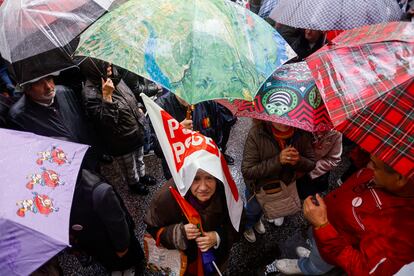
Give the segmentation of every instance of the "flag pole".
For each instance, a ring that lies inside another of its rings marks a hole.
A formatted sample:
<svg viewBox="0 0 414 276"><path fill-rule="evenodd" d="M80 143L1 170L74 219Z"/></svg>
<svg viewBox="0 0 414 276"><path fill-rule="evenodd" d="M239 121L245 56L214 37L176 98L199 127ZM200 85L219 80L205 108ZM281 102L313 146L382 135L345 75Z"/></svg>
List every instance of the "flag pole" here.
<svg viewBox="0 0 414 276"><path fill-rule="evenodd" d="M216 270L219 275L220 276L222 276L222 274L219 269L215 262L216 261L212 261L212 263Z"/></svg>

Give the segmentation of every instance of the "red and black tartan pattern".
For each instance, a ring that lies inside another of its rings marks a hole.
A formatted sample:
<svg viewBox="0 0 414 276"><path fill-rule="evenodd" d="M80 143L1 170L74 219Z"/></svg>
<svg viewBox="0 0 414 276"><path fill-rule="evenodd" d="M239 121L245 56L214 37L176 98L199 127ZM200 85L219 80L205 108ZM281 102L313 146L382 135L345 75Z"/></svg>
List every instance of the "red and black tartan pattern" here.
<svg viewBox="0 0 414 276"><path fill-rule="evenodd" d="M412 64L414 64L414 26L404 25L408 23L392 23L372 26L344 32L334 40L334 44L327 45L315 53L306 60L314 78L317 86L325 102L333 124L336 126L351 117L379 97L401 84L411 79L414 73ZM370 40L362 37L367 33L374 36L371 40L374 43L362 44L357 43ZM403 41L398 41L394 31L400 32ZM376 42L384 38L391 38L392 41ZM343 45L341 38L352 46ZM391 35L386 36L383 32L384 30Z"/></svg>
<svg viewBox="0 0 414 276"><path fill-rule="evenodd" d="M414 38L412 34L414 31L414 26L409 22L392 22L386 23L366 26L350 31L346 31L341 33L332 40L332 44L339 46L339 45L343 45L347 46L356 45L388 41L397 41L414 42Z"/></svg>
<svg viewBox="0 0 414 276"><path fill-rule="evenodd" d="M407 88L407 84L402 85L379 98L373 103L361 111L352 118L347 120L340 125L335 127L350 139L375 156L376 156L402 174L410 178L414 178L414 81L410 81Z"/></svg>

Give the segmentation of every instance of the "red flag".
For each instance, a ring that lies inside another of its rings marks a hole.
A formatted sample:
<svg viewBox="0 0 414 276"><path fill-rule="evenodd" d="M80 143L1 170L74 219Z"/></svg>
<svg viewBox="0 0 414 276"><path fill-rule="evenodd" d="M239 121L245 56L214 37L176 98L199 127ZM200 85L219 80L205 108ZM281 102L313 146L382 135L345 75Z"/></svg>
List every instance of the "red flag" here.
<svg viewBox="0 0 414 276"><path fill-rule="evenodd" d="M201 218L199 214L190 203L185 200L174 188L170 186L169 188L172 195L180 207L182 211L186 217L189 223L196 225L200 230L202 234L203 233L202 224ZM198 276L202 276L204 275L202 258L200 250L198 250L198 254L196 263L197 264L192 267L188 269L192 270L192 272Z"/></svg>

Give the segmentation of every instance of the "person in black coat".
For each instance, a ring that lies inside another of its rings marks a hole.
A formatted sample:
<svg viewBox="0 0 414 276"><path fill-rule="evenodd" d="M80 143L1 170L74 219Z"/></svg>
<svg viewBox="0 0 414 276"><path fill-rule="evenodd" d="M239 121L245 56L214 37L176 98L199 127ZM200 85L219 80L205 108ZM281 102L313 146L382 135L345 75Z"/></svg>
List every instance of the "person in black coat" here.
<svg viewBox="0 0 414 276"><path fill-rule="evenodd" d="M107 183L103 178L88 170L85 169L80 172L75 189L70 218L70 242L72 246L72 250L80 254L85 253L95 258L110 271L121 271L142 265L144 255L141 247L134 233L135 225L130 214L124 204L122 199L113 187Z"/></svg>
<svg viewBox="0 0 414 276"><path fill-rule="evenodd" d="M91 126L85 117L81 106L80 101L74 91L64 86L55 86L53 76L47 76L27 84L23 88L24 94L10 109L8 113L7 122L8 126L16 130L32 132L39 135L61 139L68 141L85 144L92 146L88 151L85 157L84 165L88 168L94 170L98 170L98 161L102 152L96 142L96 136Z"/></svg>
<svg viewBox="0 0 414 276"><path fill-rule="evenodd" d="M133 93L119 76L117 70L108 64L104 62L88 58L80 65L81 71L86 76L86 82L82 91L83 102L88 115L95 124L96 129L103 142L105 152L115 158L122 171L122 175L117 176L120 182L125 179L130 190L139 194L145 195L149 192L146 185L152 185L156 184L156 180L152 177L146 174L143 158L144 152L143 148L144 144L144 129L145 117Z"/></svg>

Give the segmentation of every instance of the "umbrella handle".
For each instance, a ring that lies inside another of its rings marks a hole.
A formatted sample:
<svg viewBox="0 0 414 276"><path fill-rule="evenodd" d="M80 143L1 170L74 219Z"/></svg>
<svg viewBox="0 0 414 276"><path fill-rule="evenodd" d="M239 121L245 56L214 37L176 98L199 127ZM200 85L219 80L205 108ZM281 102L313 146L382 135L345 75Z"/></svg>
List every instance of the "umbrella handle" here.
<svg viewBox="0 0 414 276"><path fill-rule="evenodd" d="M192 113L194 106L192 105L188 105L186 115L186 120L191 120L192 118Z"/></svg>

